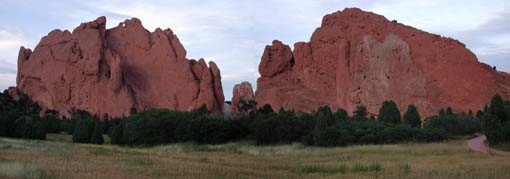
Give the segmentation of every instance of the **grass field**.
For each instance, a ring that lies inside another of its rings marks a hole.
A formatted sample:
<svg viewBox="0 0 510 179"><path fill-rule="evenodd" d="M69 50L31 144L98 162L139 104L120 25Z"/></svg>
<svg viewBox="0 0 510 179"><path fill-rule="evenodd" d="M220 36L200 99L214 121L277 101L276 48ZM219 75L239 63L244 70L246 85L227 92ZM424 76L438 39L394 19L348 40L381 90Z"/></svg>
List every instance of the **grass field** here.
<svg viewBox="0 0 510 179"><path fill-rule="evenodd" d="M505 178L510 176L510 156L488 155L471 152L463 147L463 140L454 140L441 143L386 145L375 145L329 148L321 148L309 147L298 144L259 147L247 142L239 142L220 145L196 145L189 143L166 145L147 148L131 148L107 145L71 144L71 136L60 134L48 134L48 141L27 140L4 138L0 138L0 178Z"/></svg>

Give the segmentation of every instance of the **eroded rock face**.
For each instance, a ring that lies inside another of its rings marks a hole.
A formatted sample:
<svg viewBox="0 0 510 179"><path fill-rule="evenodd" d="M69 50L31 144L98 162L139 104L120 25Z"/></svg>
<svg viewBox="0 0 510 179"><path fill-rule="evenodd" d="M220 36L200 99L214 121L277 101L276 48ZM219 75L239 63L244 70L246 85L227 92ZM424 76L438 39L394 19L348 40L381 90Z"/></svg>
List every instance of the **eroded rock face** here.
<svg viewBox="0 0 510 179"><path fill-rule="evenodd" d="M275 40L272 42L272 46L266 46L264 52L261 62L259 66L259 71L262 77L272 77L288 69L290 66L292 58L292 52L289 46L283 44L279 41Z"/></svg>
<svg viewBox="0 0 510 179"><path fill-rule="evenodd" d="M402 114L410 103L416 105L422 116L429 116L437 113L440 108L452 107L455 112L476 111L488 102L494 94L498 93L507 98L510 94L510 77L507 73L495 71L488 66L478 61L474 54L458 41L432 34L407 26L389 21L383 16L353 8L326 15L323 19L321 27L316 29L309 42L296 42L293 51L290 55L286 52L289 47L280 43L274 43L265 49L259 69L261 76L257 81L256 100L259 107L267 103L277 110L281 107L298 111L310 112L325 104L335 109L341 107L352 113L358 105L364 104L371 114L375 114L384 100L395 100Z"/></svg>
<svg viewBox="0 0 510 179"><path fill-rule="evenodd" d="M220 72L216 65L210 61L208 66L203 59L196 61L187 59L185 49L170 29L162 30L158 28L153 32L147 31L138 19L134 18L123 22L111 29L105 29L106 17L100 17L93 22L83 23L71 32L67 31L55 30L44 36L33 51L21 47L18 60L17 88L45 108L59 111L63 115L74 109L84 110L101 117L105 114L113 117L129 115L130 108L135 108L139 111L154 108L166 108L184 111L206 105L210 111L222 111L224 99L221 84Z"/></svg>
<svg viewBox="0 0 510 179"><path fill-rule="evenodd" d="M246 81L239 84L236 84L233 89L233 95L231 101L232 102L231 107L231 111L234 112L239 112L238 105L240 101L246 101L255 100L255 95L254 97L253 89L250 83Z"/></svg>

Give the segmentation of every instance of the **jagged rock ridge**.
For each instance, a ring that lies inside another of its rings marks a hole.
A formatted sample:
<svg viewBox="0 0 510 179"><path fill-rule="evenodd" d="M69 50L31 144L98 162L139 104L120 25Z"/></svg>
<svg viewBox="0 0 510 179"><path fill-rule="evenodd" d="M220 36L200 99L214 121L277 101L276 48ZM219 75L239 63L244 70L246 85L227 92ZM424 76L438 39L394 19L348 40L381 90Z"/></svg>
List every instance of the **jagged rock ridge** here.
<svg viewBox="0 0 510 179"><path fill-rule="evenodd" d="M205 105L211 111L222 111L224 99L221 82L220 72L214 61L207 64L203 59L197 60L187 60L185 49L170 29L157 29L153 32L147 31L138 19L134 18L120 23L117 27L106 29L106 17L99 17L95 21L83 23L71 32L58 30L54 30L40 40L34 51L21 47L18 60L17 88L45 108L59 111L62 115L69 115L70 111L75 109L84 110L101 117L106 114L112 117L117 116L128 116L131 108L135 108L139 111L154 108L166 108L178 110L189 110Z"/></svg>
<svg viewBox="0 0 510 179"><path fill-rule="evenodd" d="M275 109L284 108L299 111L311 112L321 106L328 105L335 109L341 107L352 113L358 105L365 105L370 113L375 114L384 100L395 100L400 110L404 112L409 104L415 104L423 116L437 115L438 109L450 106L457 112L476 111L486 104L494 94L499 93L507 98L510 91L510 77L507 73L495 71L487 65L479 62L474 54L464 47L465 45L453 39L446 38L394 22L389 21L383 16L353 8L349 8L327 15L323 18L321 27L316 29L309 42L296 42L292 52L289 46L277 41L265 48L259 68L260 77L257 81L256 100L259 107L267 103Z"/></svg>

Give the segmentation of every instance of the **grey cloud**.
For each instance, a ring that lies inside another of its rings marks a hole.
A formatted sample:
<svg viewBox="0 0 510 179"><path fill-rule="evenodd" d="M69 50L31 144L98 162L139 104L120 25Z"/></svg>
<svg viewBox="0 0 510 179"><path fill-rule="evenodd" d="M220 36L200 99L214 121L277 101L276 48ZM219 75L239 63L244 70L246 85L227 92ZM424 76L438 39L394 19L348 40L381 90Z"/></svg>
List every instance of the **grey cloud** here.
<svg viewBox="0 0 510 179"><path fill-rule="evenodd" d="M510 71L510 65L508 60L510 60L510 7L501 12L496 14L494 18L486 22L474 29L459 32L452 35L461 41L478 56L479 60L494 66L498 67L499 70Z"/></svg>

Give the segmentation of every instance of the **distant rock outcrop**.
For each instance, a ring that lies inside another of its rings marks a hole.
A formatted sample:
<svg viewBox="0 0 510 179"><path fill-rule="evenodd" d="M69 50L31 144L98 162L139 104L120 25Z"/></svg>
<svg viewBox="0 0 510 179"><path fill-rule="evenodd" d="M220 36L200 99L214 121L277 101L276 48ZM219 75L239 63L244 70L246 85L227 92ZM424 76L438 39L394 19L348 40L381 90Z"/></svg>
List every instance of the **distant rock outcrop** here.
<svg viewBox="0 0 510 179"><path fill-rule="evenodd" d="M128 116L131 108L135 108L140 111L152 108L166 108L178 110L189 110L205 105L209 111L222 111L224 99L221 83L220 71L214 62L207 64L203 59L197 60L187 60L185 49L170 29L162 30L158 28L153 32L147 31L138 19L134 18L126 21L111 29L105 29L106 17L100 17L94 21L82 24L74 29L72 33L68 31L54 30L40 40L34 51L21 47L18 60L17 88L44 108L55 110L66 116L69 111L76 109L84 110L101 117L105 114L112 116Z"/></svg>
<svg viewBox="0 0 510 179"><path fill-rule="evenodd" d="M238 108L239 103L242 101L248 101L255 100L255 95L254 97L253 89L250 83L245 81L239 84L236 84L233 89L233 96L231 100L231 111L234 112L240 112Z"/></svg>
<svg viewBox="0 0 510 179"><path fill-rule="evenodd" d="M422 116L429 116L437 113L440 108L452 107L455 112L476 111L489 101L494 94L499 93L507 98L510 91L510 74L498 72L478 61L474 54L464 47L465 45L455 40L428 33L405 25L389 21L385 17L369 12L365 12L355 8L350 8L324 16L321 27L315 30L309 42L296 42L292 53L289 46L275 40L271 46L266 46L259 68L261 77L257 80L256 100L259 107L267 103L276 109L283 108L309 112L327 104L334 109L341 107L352 113L358 105L365 105L370 113L375 114L384 100L394 100L401 111L405 111L408 104L415 104Z"/></svg>

